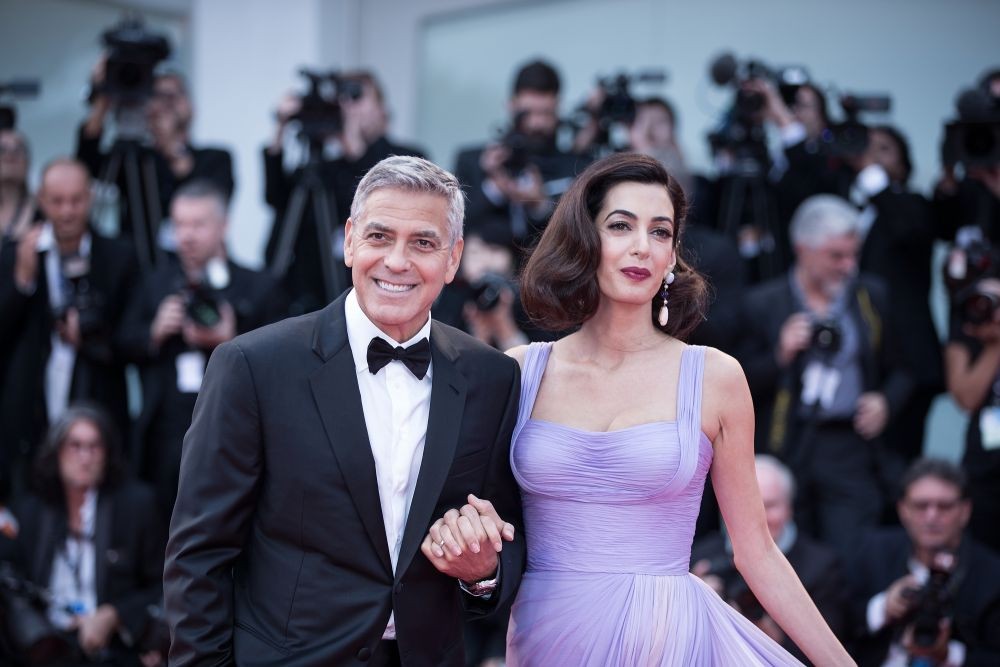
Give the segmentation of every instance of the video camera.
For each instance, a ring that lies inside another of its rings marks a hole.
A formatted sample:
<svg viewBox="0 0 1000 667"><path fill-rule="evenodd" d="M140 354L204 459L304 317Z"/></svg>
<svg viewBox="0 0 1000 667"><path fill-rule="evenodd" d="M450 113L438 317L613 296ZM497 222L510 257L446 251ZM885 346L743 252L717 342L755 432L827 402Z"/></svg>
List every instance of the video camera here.
<svg viewBox="0 0 1000 667"><path fill-rule="evenodd" d="M748 162L756 167L761 174L770 161L766 132L763 126L763 112L766 102L762 95L744 88L746 82L756 79L763 79L773 82L787 103L793 101L798 88L809 81L808 71L801 66L772 67L757 59L737 60L733 54L727 52L716 57L710 65L710 77L717 86L730 86L736 89L736 95L720 126L708 136L713 154L723 150L731 151L738 162Z"/></svg>
<svg viewBox="0 0 1000 667"><path fill-rule="evenodd" d="M340 100L345 99L358 100L363 94L363 88L360 81L343 77L337 71L319 72L303 68L298 73L307 79L309 86L307 91L300 98L301 108L289 118L298 122L300 126L300 136L315 145L321 144L330 136L339 133L343 127L343 116Z"/></svg>
<svg viewBox="0 0 1000 667"><path fill-rule="evenodd" d="M860 114L875 113L888 113L891 108L891 97L886 94L877 93L872 94L844 93L839 96L839 101L844 117L843 122L831 124L828 140L831 154L843 157L859 156L868 148L868 127L859 120Z"/></svg>
<svg viewBox="0 0 1000 667"><path fill-rule="evenodd" d="M595 140L596 144L613 148L624 148L624 146L615 146L612 130L616 126L630 126L635 118L637 102L631 91L633 85L662 85L667 81L668 75L666 71L661 69L648 69L632 73L620 72L614 75L597 78L597 86L602 93L603 101L598 109L587 109L583 107L577 110L577 114L586 114L597 124L598 134ZM578 121L574 125L581 127L586 123Z"/></svg>
<svg viewBox="0 0 1000 667"><path fill-rule="evenodd" d="M5 82L0 82L0 102L5 98L21 99L37 97L40 90L40 81L31 79L12 79ZM9 104L0 104L0 130L15 129L17 117L15 108Z"/></svg>
<svg viewBox="0 0 1000 667"><path fill-rule="evenodd" d="M965 89L957 96L955 104L958 118L945 125L945 138L942 148L942 159L945 165L950 167L960 163L965 167L993 167L1000 164L1000 96L994 95L989 86L989 80L1000 75L1000 71L987 75L980 87Z"/></svg>
<svg viewBox="0 0 1000 667"><path fill-rule="evenodd" d="M105 93L116 106L140 106L152 96L154 88L154 72L156 65L170 56L171 48L166 36L148 30L139 15L129 15L119 23L103 33L101 39L107 53L104 81L98 92Z"/></svg>

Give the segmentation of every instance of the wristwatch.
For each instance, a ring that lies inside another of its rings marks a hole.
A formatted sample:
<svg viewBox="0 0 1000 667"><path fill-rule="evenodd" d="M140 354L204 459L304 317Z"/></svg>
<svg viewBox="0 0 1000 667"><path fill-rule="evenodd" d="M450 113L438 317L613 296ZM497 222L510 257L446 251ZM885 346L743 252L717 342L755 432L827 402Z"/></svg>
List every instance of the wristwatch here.
<svg viewBox="0 0 1000 667"><path fill-rule="evenodd" d="M499 567L497 571L491 578L480 580L475 582L469 583L459 580L459 584L462 590L474 597L481 598L487 598L497 589L499 578Z"/></svg>

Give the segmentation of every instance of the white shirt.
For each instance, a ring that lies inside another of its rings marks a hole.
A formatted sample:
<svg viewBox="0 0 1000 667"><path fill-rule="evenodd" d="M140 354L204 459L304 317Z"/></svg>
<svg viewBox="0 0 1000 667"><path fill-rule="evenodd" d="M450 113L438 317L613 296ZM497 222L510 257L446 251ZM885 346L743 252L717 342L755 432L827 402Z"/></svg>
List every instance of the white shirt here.
<svg viewBox="0 0 1000 667"><path fill-rule="evenodd" d="M381 508L392 567L396 568L405 526L423 455L431 396L433 366L422 379L417 379L402 362L392 361L373 375L368 369L367 350L373 337L380 337L392 345L408 347L423 338L430 338L430 313L425 324L412 339L402 342L396 341L377 328L361 310L356 293L353 289L345 299L345 311L348 339L354 360L367 431L374 460ZM394 614L391 614L383 639L395 639Z"/></svg>
<svg viewBox="0 0 1000 667"><path fill-rule="evenodd" d="M95 612L97 605L95 550L93 541L97 500L97 490L88 490L80 509L81 536L68 536L61 549L57 550L53 560L49 584L52 600L48 612L49 621L59 629L68 630L72 625L74 615L85 615Z"/></svg>
<svg viewBox="0 0 1000 667"><path fill-rule="evenodd" d="M46 364L45 375L45 395L47 414L50 423L59 418L68 405L77 350L63 340L54 329L51 334L51 350ZM68 295L63 294L62 271L59 254L51 224L47 222L38 240L38 251L46 253L44 258L50 308L55 310L65 306ZM92 239L90 233L86 232L82 237L79 248L79 255L86 258L90 256Z"/></svg>

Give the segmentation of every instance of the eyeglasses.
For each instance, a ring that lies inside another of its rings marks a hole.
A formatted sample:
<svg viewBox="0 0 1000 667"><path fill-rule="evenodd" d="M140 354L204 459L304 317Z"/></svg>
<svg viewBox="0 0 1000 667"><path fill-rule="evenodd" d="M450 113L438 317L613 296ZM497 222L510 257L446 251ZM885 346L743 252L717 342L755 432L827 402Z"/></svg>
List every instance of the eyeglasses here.
<svg viewBox="0 0 1000 667"><path fill-rule="evenodd" d="M917 513L924 513L930 509L933 508L942 513L953 511L961 504L962 500L960 499L942 500L909 500L905 501L905 505L911 510Z"/></svg>

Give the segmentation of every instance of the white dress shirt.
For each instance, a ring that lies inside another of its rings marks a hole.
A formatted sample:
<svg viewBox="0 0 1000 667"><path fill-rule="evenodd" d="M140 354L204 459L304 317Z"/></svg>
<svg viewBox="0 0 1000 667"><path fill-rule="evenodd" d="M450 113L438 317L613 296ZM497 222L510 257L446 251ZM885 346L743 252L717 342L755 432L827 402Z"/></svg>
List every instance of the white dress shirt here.
<svg viewBox="0 0 1000 667"><path fill-rule="evenodd" d="M69 630L73 627L74 616L92 614L97 608L95 545L93 541L97 503L97 490L90 489L86 494L80 509L80 522L82 535L67 537L61 549L57 548L52 564L49 587L52 598L48 611L48 619L58 629Z"/></svg>
<svg viewBox="0 0 1000 667"><path fill-rule="evenodd" d="M380 330L369 320L359 305L356 292L352 290L345 299L345 311L348 339L354 360L367 431L374 460L381 508L392 567L396 568L405 526L423 455L431 396L433 364L423 379L417 379L402 362L392 361L374 375L369 370L367 360L368 345L374 337L382 338L393 346L408 347L423 338L430 338L430 313L425 324L415 336L407 341L397 342ZM391 614L383 639L395 639L394 615Z"/></svg>

